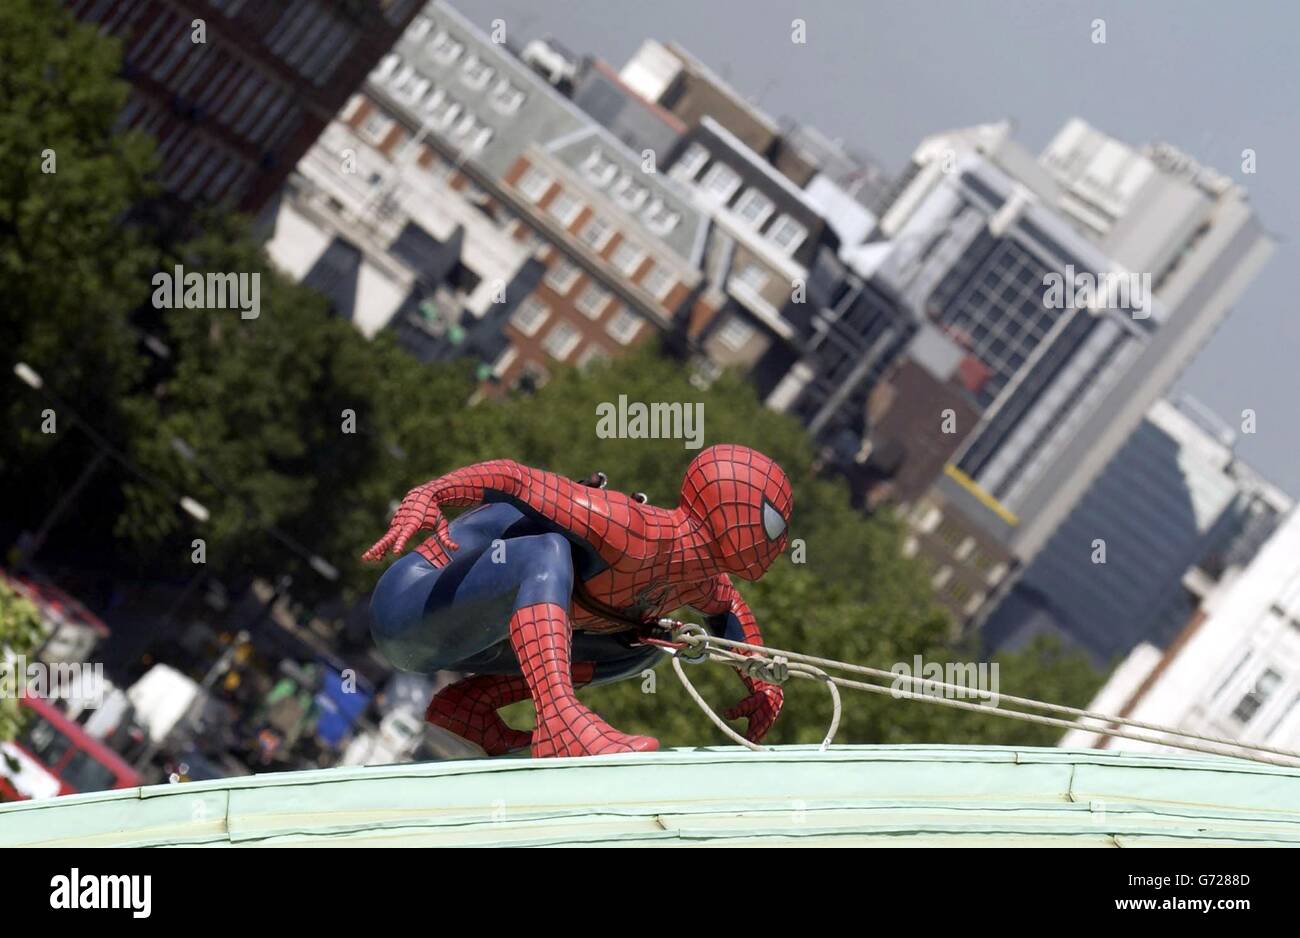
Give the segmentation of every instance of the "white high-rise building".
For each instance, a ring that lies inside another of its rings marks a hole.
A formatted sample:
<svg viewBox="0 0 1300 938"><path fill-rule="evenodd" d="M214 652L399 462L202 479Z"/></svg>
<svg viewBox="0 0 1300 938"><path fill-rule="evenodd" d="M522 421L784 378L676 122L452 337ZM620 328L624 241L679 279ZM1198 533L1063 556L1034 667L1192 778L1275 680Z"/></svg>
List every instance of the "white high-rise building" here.
<svg viewBox="0 0 1300 938"><path fill-rule="evenodd" d="M981 414L974 427L960 428L963 441L914 515L954 546L973 541L988 570L1013 569L1033 560L1147 413L1218 326L1274 248L1241 187L1164 144L1133 148L1073 119L1037 158L1016 143L1006 122L937 135L924 141L881 217L880 232L888 240L862 249L872 281L958 342L976 361L963 377ZM992 606L976 599L999 596L1008 581L992 582L986 570L973 579L959 575L962 557L930 552L937 579L962 593L947 598L954 609L977 609L968 619L980 622ZM1071 283L1064 296L1052 296L1048 278ZM1084 292L1085 281L1107 289Z"/></svg>
<svg viewBox="0 0 1300 938"><path fill-rule="evenodd" d="M1200 570L1192 584L1216 577L1225 565L1254 550L1292 506L1291 500L1237 459L1234 450L1236 433L1186 396L1176 402L1159 399L984 624L985 641L993 647L1015 646L1043 631L1056 632L1088 651L1103 666L1145 640L1164 647L1195 609L1195 593L1184 585L1189 570Z"/></svg>
<svg viewBox="0 0 1300 938"><path fill-rule="evenodd" d="M1224 578L1176 640L1163 653L1149 644L1138 645L1090 704L1089 708L1187 731L1287 749L1300 749L1300 513L1292 512L1246 567ZM1135 740L1107 738L1072 730L1061 741L1062 746L1126 749L1162 748Z"/></svg>

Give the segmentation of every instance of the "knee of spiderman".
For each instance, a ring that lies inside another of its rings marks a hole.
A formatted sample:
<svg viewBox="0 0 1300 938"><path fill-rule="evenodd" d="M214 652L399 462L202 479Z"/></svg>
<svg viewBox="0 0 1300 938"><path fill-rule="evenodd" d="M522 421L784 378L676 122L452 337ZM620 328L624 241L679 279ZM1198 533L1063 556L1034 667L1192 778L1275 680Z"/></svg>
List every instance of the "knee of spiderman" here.
<svg viewBox="0 0 1300 938"><path fill-rule="evenodd" d="M549 533L538 536L537 555L539 560L549 569L559 569L566 570L571 568L571 550L569 542L563 535L556 533Z"/></svg>
<svg viewBox="0 0 1300 938"><path fill-rule="evenodd" d="M551 603L567 608L572 587L573 568L570 543L560 534L550 533L530 538L528 546L527 569L521 585L521 604Z"/></svg>

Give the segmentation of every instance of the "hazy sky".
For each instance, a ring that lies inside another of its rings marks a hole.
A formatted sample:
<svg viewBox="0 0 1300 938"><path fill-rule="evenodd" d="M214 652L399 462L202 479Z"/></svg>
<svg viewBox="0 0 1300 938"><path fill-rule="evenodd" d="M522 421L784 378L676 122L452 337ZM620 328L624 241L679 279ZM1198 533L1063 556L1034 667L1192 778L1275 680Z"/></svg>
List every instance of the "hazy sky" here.
<svg viewBox="0 0 1300 938"><path fill-rule="evenodd" d="M592 53L620 67L645 37L678 41L773 116L792 115L877 158L892 175L899 170L920 138L936 131L1009 117L1018 124L1018 140L1035 152L1074 114L1132 145L1163 139L1245 184L1265 226L1280 242L1272 259L1175 388L1190 392L1235 427L1246 407L1258 412L1257 433L1240 438L1238 454L1295 497L1300 493L1300 311L1290 288L1300 270L1295 234L1300 227L1300 2L1293 0L747 0L461 0L455 5L481 25L504 18L512 42L550 33L577 54ZM807 45L790 43L791 21L798 16L807 22ZM1250 147L1258 154L1255 175L1241 174L1241 152ZM1105 20L1106 44L1092 43L1092 22Z"/></svg>

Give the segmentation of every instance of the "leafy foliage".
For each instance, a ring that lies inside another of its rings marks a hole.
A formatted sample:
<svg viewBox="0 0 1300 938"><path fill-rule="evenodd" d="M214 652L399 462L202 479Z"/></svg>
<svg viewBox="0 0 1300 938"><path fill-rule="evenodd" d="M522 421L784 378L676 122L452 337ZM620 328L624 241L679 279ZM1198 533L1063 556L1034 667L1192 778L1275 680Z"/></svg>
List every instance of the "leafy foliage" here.
<svg viewBox="0 0 1300 938"><path fill-rule="evenodd" d="M88 421L116 439L138 432L137 416L120 405L143 371L134 334L124 327L126 314L145 297L154 253L139 235L121 224L131 205L151 191L147 178L153 164L153 142L143 135L114 133L113 125L128 90L117 77L121 51L90 26L80 25L54 0L12 0L0 5L0 191L0 349L4 349L4 373L0 375L0 471L5 477L7 521L30 520L33 506L48 505L85 462L87 446L60 412L60 433L40 433L42 410L53 405L12 378L11 367L21 360L37 370L64 401L71 401Z"/></svg>
<svg viewBox="0 0 1300 938"><path fill-rule="evenodd" d="M31 601L17 593L6 583L0 581L0 662L4 661L9 654L15 657L26 656L36 649L43 633L39 610ZM21 712L16 696L0 695L0 743L14 738L22 727Z"/></svg>

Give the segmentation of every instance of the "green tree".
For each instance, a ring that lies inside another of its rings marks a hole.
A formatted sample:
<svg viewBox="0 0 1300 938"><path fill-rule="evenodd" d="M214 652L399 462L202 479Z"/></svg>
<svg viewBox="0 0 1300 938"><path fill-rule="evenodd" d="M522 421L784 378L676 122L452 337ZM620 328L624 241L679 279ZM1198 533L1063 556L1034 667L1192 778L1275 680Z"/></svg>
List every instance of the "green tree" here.
<svg viewBox="0 0 1300 938"><path fill-rule="evenodd" d="M44 632L39 611L32 602L18 593L5 582L0 581L0 667L8 656L26 656L35 650ZM16 694L8 693L0 694L0 742L6 742L14 738L22 727L21 712Z"/></svg>
<svg viewBox="0 0 1300 938"><path fill-rule="evenodd" d="M236 272L260 277L260 315L242 320L238 309L172 309L163 311L163 327L177 363L149 403L157 411L150 432L136 436L132 456L172 490L189 492L211 510L208 522L198 523L177 511L166 488L130 481L119 531L142 550L170 544L177 565L190 559L192 538L203 538L213 560L230 574L285 571L295 575L295 596L311 599L335 590L270 531L281 532L341 570L344 585L354 592L366 589L376 573L359 565L360 550L384 530L390 502L419 481L420 469L474 458L476 428L461 414L474 386L467 366L424 367L385 334L367 342L349 322L331 315L323 297L274 271L241 219L214 214L199 219L200 236L183 247L175 260L188 272ZM192 451L194 459L182 458L177 439Z"/></svg>
<svg viewBox="0 0 1300 938"><path fill-rule="evenodd" d="M47 386L110 436L123 439L137 430L138 413L120 404L138 382L142 366L134 335L124 327L126 314L145 297L154 255L138 234L122 225L129 207L152 191L147 178L153 165L152 142L142 134L114 132L114 123L129 90L119 78L119 44L76 20L54 0L10 0L0 6L0 188L0 349L4 349L4 373L0 375L0 472L5 479L7 520L28 523L73 479L87 458L88 444L55 405L13 379L12 364L23 361L44 375ZM56 409L58 433L41 433L42 410Z"/></svg>

